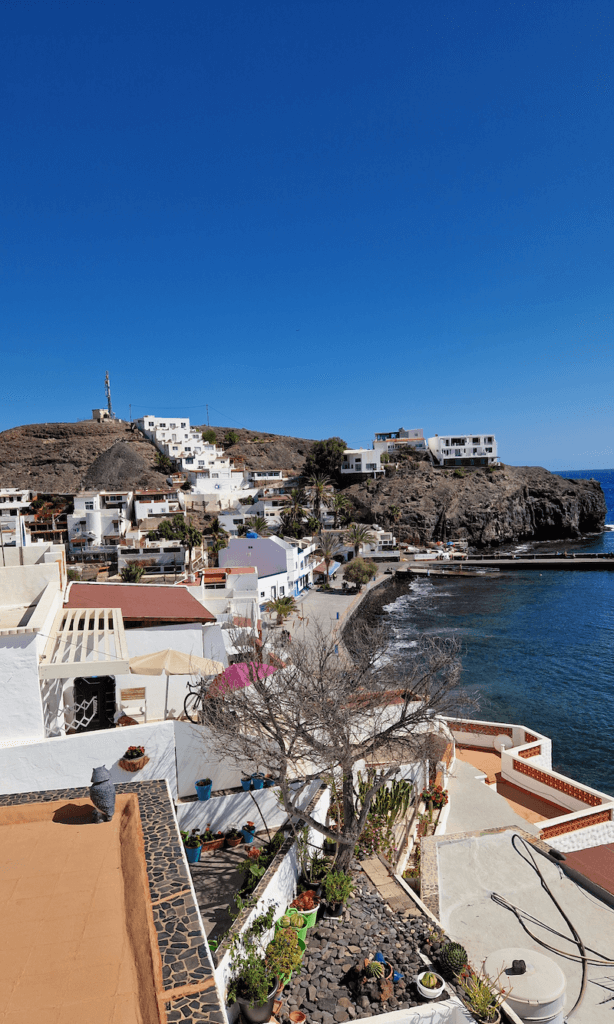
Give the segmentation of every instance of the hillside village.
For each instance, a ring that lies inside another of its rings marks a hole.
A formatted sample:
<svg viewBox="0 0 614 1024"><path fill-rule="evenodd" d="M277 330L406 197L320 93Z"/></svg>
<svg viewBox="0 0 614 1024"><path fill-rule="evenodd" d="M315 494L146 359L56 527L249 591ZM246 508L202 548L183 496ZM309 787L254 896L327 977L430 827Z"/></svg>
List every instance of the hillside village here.
<svg viewBox="0 0 614 1024"><path fill-rule="evenodd" d="M546 528L576 530L600 516L598 489L501 465L492 433L424 437L420 429L376 433L371 448L350 449L338 438L307 442L191 425L189 418L147 416L123 425L94 409L94 459L80 468L82 487L61 493L20 485L4 463L0 501L0 819L25 838L36 835L57 868L67 928L99 937L96 914L104 907L111 950L101 970L111 990L107 1020L211 1022L255 1024L249 1000L262 1003L260 1020L333 1024L374 1016L435 1022L518 1020L523 1004L491 980L507 966L502 962L485 982L478 965L499 949L502 926L521 944L521 931L508 912L489 904L473 917L456 911L517 871L514 835L541 852L545 871L559 873L550 851L564 851L575 881L565 877L565 894L575 901L578 877L598 900L586 923L594 946L609 912L603 880L590 855L614 842L613 798L553 770L551 742L527 723L483 722L458 700L459 650L430 637L409 657L360 614L387 587L404 560L430 565L466 558L471 538L453 495L475 493L484 531L498 519L483 496L541 486L561 519L544 520ZM123 992L108 980L134 957L141 1017L121 1017ZM97 864L117 865L131 898L132 952L124 954L122 902ZM75 872L85 892L96 891L97 911L71 893ZM30 1005L17 959L9 971L14 991ZM604 1020L592 988L583 1021ZM563 962L557 982L575 984L574 966ZM468 982L482 979L483 1014ZM436 489L448 495L443 511L429 504ZM48 962L61 972L68 953ZM25 852L18 870L31 870Z"/></svg>

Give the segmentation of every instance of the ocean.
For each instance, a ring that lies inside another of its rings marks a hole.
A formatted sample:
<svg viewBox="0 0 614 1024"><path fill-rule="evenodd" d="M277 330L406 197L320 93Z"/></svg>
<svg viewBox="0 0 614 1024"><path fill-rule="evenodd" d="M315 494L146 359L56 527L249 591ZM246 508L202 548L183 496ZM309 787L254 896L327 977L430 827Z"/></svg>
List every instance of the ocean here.
<svg viewBox="0 0 614 1024"><path fill-rule="evenodd" d="M420 579L411 583L407 592L385 607L397 648L410 650L414 639L421 634L456 636L463 642L463 683L479 696L479 711L473 715L488 720L519 723L552 737L554 769L603 791L614 794L613 736L614 722L614 571L568 571L496 573L497 579ZM540 544L541 550L614 551L614 532L605 532L576 543ZM606 522L614 523L614 470L559 472L563 477L594 478L601 482L608 509Z"/></svg>

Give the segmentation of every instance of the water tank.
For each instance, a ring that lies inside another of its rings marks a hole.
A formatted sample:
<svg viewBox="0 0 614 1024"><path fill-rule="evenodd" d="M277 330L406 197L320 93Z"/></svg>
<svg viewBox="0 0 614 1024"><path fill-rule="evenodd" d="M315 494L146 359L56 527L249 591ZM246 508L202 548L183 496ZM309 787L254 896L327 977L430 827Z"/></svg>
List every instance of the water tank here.
<svg viewBox="0 0 614 1024"><path fill-rule="evenodd" d="M563 1024L564 1020L563 1008L565 1001L566 979L560 967L550 957L527 948L514 947L497 951L489 955L484 962L484 971L493 981L499 977L498 985L505 993L505 1000L522 1021L540 1022L540 1024Z"/></svg>
<svg viewBox="0 0 614 1024"><path fill-rule="evenodd" d="M245 535L247 539L257 539L259 535L255 532L251 531L247 531Z"/></svg>

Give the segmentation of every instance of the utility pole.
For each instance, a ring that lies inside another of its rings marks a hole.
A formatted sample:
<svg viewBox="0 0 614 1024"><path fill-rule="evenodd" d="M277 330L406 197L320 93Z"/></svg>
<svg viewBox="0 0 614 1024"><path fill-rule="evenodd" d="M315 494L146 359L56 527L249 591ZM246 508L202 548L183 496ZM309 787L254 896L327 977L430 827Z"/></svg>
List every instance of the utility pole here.
<svg viewBox="0 0 614 1024"><path fill-rule="evenodd" d="M208 408L208 404L206 405L207 421L207 427L209 427L210 426L209 421L209 415Z"/></svg>
<svg viewBox="0 0 614 1024"><path fill-rule="evenodd" d="M107 399L107 403L110 420L115 418L112 409L110 384L108 370L105 375L105 392Z"/></svg>

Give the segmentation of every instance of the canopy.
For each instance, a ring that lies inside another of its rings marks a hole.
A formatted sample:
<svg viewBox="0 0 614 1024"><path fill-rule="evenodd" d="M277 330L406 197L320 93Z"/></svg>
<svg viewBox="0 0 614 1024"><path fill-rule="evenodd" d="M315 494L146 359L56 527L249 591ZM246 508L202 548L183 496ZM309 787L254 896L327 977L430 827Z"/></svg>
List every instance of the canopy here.
<svg viewBox="0 0 614 1024"><path fill-rule="evenodd" d="M314 573L319 574L326 575L326 563L323 561L313 568ZM331 576L340 568L340 563L334 560L329 566L328 575Z"/></svg>
<svg viewBox="0 0 614 1024"><path fill-rule="evenodd" d="M169 675L215 675L223 671L224 667L223 663L170 649L166 649L155 653L134 657L129 660L129 665L131 673L143 675L159 675L165 673Z"/></svg>

